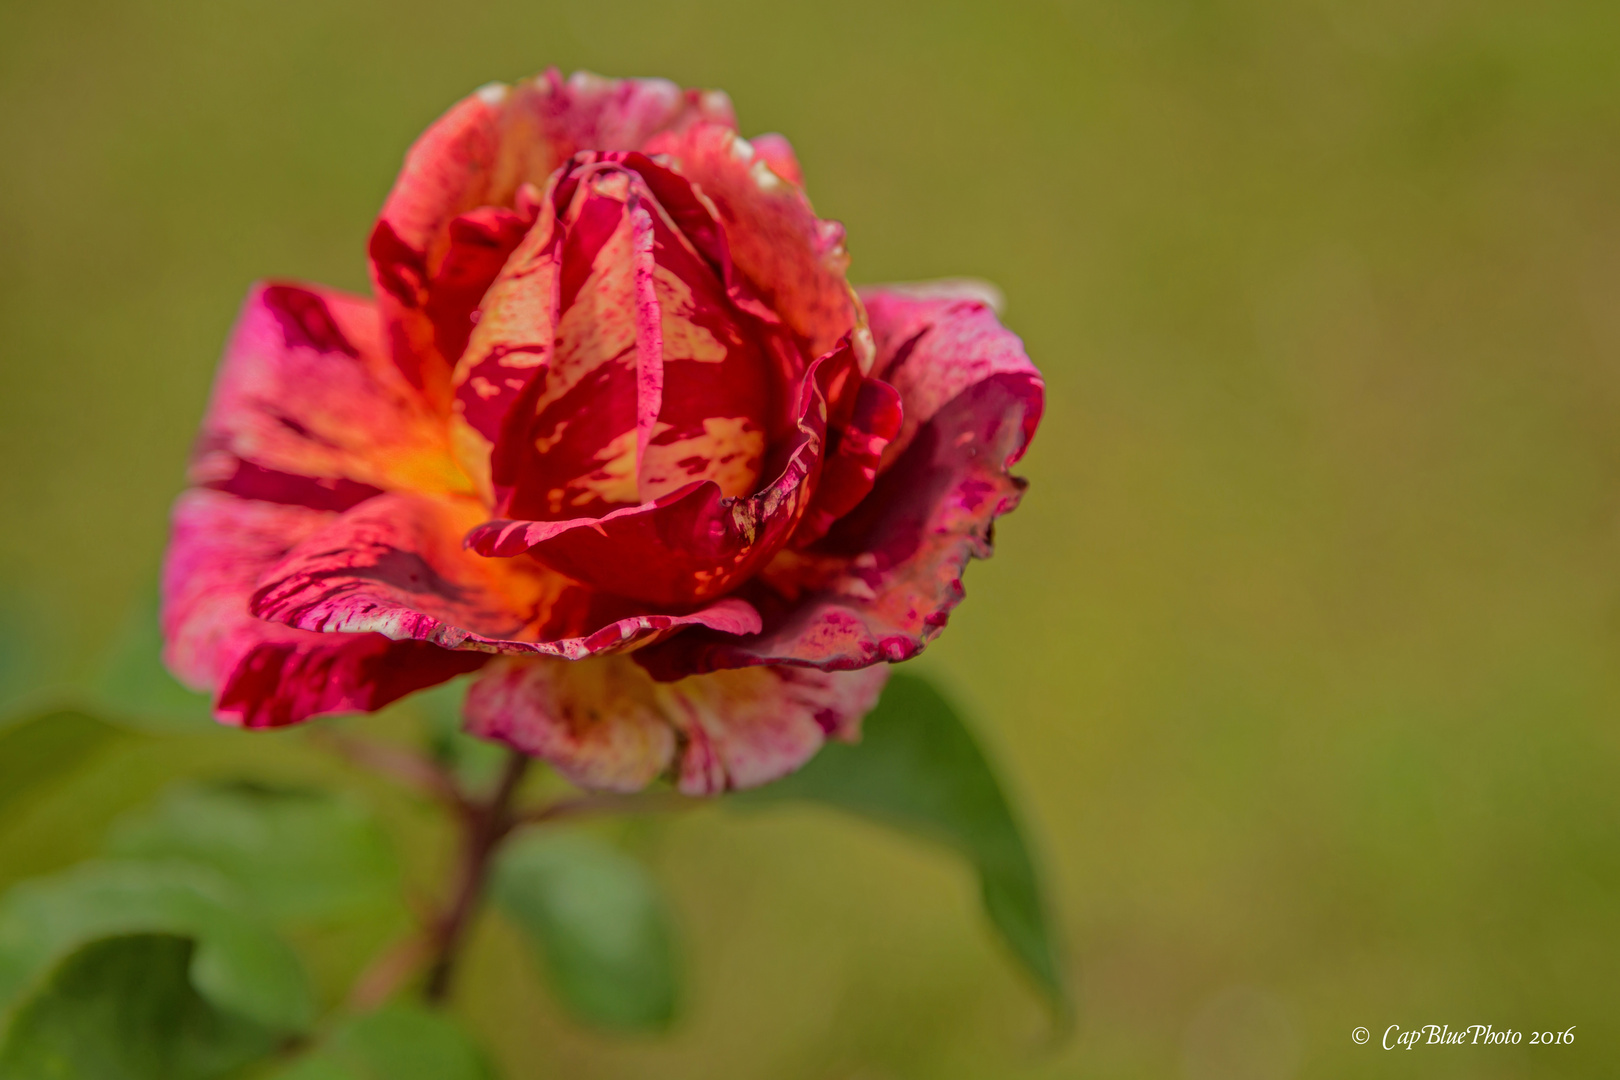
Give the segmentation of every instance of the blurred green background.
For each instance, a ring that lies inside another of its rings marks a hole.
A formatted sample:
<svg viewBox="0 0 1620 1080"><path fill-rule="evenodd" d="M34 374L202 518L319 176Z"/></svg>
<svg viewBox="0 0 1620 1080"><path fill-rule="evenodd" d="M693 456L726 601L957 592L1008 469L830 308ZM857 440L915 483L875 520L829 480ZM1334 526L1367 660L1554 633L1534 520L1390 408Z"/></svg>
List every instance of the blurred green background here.
<svg viewBox="0 0 1620 1080"><path fill-rule="evenodd" d="M1024 469L1034 484L941 640L917 664L968 708L1017 792L1047 860L1080 1011L1075 1037L1053 1048L1041 1006L985 930L966 866L888 833L813 810L751 815L711 810L635 827L629 839L673 892L691 975L683 1020L670 1036L620 1040L583 1031L555 1012L501 926L481 926L457 1007L512 1077L695 1078L1609 1076L1620 1059L1620 383L1620 10L1600 2L1162 0L910 5L871 0L778 5L722 0L613 4L168 0L5 0L0 10L0 540L14 689L87 671L150 583L221 342L250 280L276 274L363 289L365 236L409 141L472 87L558 65L726 88L747 132L783 131L796 143L817 209L846 223L858 282L980 275L1006 290L1007 317L1049 379L1049 412ZM441 864L426 816L326 763L297 734L138 741L0 820L0 885L92 852L108 820L180 775L336 778L384 801L425 889ZM1577 1029L1573 1047L1377 1049L1386 1025ZM305 942L330 998L364 952Z"/></svg>

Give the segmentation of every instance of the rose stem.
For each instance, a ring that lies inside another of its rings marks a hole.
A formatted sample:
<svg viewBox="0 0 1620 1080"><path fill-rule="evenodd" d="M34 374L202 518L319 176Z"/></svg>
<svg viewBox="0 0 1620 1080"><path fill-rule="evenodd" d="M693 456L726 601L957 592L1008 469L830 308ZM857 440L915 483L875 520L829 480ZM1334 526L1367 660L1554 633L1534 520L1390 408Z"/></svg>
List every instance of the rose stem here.
<svg viewBox="0 0 1620 1080"><path fill-rule="evenodd" d="M472 917L476 910L489 873L491 858L514 824L511 804L530 760L527 755L512 750L494 793L486 803L469 805L461 817L461 843L457 878L449 906L434 927L434 953L425 988L425 999L431 1003L442 1003L448 995L459 950Z"/></svg>

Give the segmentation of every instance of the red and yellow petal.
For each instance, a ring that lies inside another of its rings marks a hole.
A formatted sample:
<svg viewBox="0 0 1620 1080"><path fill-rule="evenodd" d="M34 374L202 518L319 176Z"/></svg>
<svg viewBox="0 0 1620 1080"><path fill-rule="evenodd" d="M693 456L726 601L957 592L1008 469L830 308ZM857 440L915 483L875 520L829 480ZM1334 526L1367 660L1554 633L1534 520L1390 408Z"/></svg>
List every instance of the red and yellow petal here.
<svg viewBox="0 0 1620 1080"><path fill-rule="evenodd" d="M861 719L876 702L888 675L887 667L832 673L803 668L766 667L716 673L660 684L626 657L610 656L574 662L509 658L492 663L470 689L466 705L467 729L548 761L570 780L587 788L633 791L668 773L686 795L707 795L766 784L799 768L830 738L854 741Z"/></svg>
<svg viewBox="0 0 1620 1080"><path fill-rule="evenodd" d="M829 432L830 448L814 495L793 539L794 547L804 547L822 538L836 521L847 514L864 499L874 486L884 451L901 429L903 417L901 401L894 388L874 377L862 380L850 399L849 415Z"/></svg>
<svg viewBox="0 0 1620 1080"><path fill-rule="evenodd" d="M719 225L685 180L640 155L583 153L551 179L537 225L500 273L484 299L478 325L456 370L454 429L466 469L488 474L487 493L502 517L542 520L595 518L666 495L699 480L713 480L729 498L753 493L764 464L773 376L758 340L756 319L735 307L724 279L729 263Z"/></svg>
<svg viewBox="0 0 1620 1080"><path fill-rule="evenodd" d="M650 278L647 214L633 191L633 178L618 169L595 170L568 187L573 197L557 207L558 227L555 337L546 364L536 372L534 390L512 409L492 460L500 516L515 503L525 504L517 513L563 518L578 513L593 516L638 503L636 475L638 420L643 412L656 409L657 369L642 359L650 332L643 293ZM487 313L498 319L499 306L492 302Z"/></svg>
<svg viewBox="0 0 1620 1080"><path fill-rule="evenodd" d="M567 779L583 787L627 792L639 790L668 769L678 747L675 732L657 706L653 683L637 666L615 656L568 661L512 658L497 659L469 690L464 710L467 731L481 737L496 740L554 765Z"/></svg>
<svg viewBox="0 0 1620 1080"><path fill-rule="evenodd" d="M829 737L852 743L858 739L860 722L876 703L890 674L886 664L855 671L830 672L795 666L767 666L717 672L658 685L667 712L686 739L677 783L687 795L713 795L728 790L756 787L790 774L810 759Z"/></svg>
<svg viewBox="0 0 1620 1080"><path fill-rule="evenodd" d="M972 385L1001 374L1039 384L1039 375L1018 337L999 324L996 314L1000 296L992 286L969 279L862 288L878 350L878 360L873 373L897 389L903 404L904 419L899 434L884 451L883 469L893 463L938 411ZM1041 398L1036 398L1025 412L1023 445L1028 446L1041 417Z"/></svg>
<svg viewBox="0 0 1620 1080"><path fill-rule="evenodd" d="M748 498L727 498L712 479L695 483L643 505L617 510L599 518L577 518L559 521L493 520L470 531L466 542L478 553L502 558L528 552L567 576L602 590L658 605L682 606L720 596L752 577L791 537L810 502L821 469L830 393L854 376L854 356L847 343L814 363L797 394L798 430L794 441L780 450L787 457L775 479Z"/></svg>
<svg viewBox="0 0 1620 1080"><path fill-rule="evenodd" d="M451 458L445 427L418 392L402 379L383 351L379 318L371 302L332 290L284 282L255 286L245 303L226 348L189 472L192 482L248 497L337 511L385 490L471 491L469 480Z"/></svg>
<svg viewBox="0 0 1620 1080"><path fill-rule="evenodd" d="M182 495L174 510L173 533L164 564L162 625L165 638L165 662L183 684L215 694L215 715L223 722L251 728L280 726L320 715L374 710L411 692L477 668L488 658L481 654L451 652L423 642L394 642L379 634L320 634L257 619L249 610L249 600L260 572L335 519L335 514L301 506L249 500L217 491L195 490Z"/></svg>
<svg viewBox="0 0 1620 1080"><path fill-rule="evenodd" d="M977 301L926 299L920 317L912 303L886 303L881 295L870 303L877 339L885 344L876 367L913 390L905 402L907 422L915 411L925 416L900 454L883 465L871 493L809 548L780 553L742 593L763 613L763 633L743 639L695 631L637 654L636 659L662 680L750 665L791 663L838 671L913 657L939 632L963 594L961 577L969 559L990 557L993 521L1016 507L1025 485L1008 470L1025 452L1042 412L1045 386L1014 335L996 326L987 306ZM934 404L933 381L958 389L944 405ZM909 322L890 321L902 313Z"/></svg>
<svg viewBox="0 0 1620 1080"><path fill-rule="evenodd" d="M322 525L260 573L250 606L256 616L303 630L333 633L378 633L392 640L426 642L449 649L533 654L577 658L644 644L688 626L702 626L730 634L747 634L759 628L758 616L746 602L731 597L685 613L662 613L596 592L530 559L487 559L463 548L461 537L482 518L482 506L474 499L397 494L377 497Z"/></svg>
<svg viewBox="0 0 1620 1080"><path fill-rule="evenodd" d="M648 143L647 153L669 154L681 172L716 206L724 226L732 261L769 308L804 341L808 358L826 354L846 335L850 335L862 373L871 369L873 350L861 304L846 279L848 260L841 224L818 218L798 184L772 169L770 161L728 125L697 123L658 135ZM783 161L782 140L769 144L775 161Z"/></svg>
<svg viewBox="0 0 1620 1080"><path fill-rule="evenodd" d="M634 150L658 133L699 121L732 124L730 101L717 92L685 90L658 79L611 80L581 72L565 80L553 69L513 88L494 83L460 102L436 122L413 145L373 231L369 247L373 280L390 329L392 354L408 381L423 391L443 413L449 410L451 372L458 357L444 352L445 339L428 311L433 286L451 252L450 222L480 207L517 207L524 184L542 188L553 171L580 149Z"/></svg>

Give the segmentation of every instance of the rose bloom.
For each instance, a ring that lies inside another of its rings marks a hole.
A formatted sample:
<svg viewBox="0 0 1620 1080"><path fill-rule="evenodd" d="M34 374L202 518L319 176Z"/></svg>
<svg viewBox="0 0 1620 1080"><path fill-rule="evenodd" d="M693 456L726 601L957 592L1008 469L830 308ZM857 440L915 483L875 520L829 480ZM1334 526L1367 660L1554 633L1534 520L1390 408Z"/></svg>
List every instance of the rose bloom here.
<svg viewBox="0 0 1620 1080"><path fill-rule="evenodd" d="M763 784L799 767L830 737L854 740L893 663L912 657L946 624L968 559L989 556L993 519L1016 506L1024 484L1007 472L1031 440L1043 407L1044 385L1017 338L997 323L987 287L958 283L851 289L841 225L815 217L790 145L776 134L744 141L723 93L552 71L519 86L490 85L456 105L413 145L368 243L375 300L290 282L253 288L227 345L174 524L163 577L165 661L184 684L213 692L219 720L253 729L378 708L406 694L476 670L464 709L468 730L544 759L581 786L632 791L663 775L692 795Z"/></svg>

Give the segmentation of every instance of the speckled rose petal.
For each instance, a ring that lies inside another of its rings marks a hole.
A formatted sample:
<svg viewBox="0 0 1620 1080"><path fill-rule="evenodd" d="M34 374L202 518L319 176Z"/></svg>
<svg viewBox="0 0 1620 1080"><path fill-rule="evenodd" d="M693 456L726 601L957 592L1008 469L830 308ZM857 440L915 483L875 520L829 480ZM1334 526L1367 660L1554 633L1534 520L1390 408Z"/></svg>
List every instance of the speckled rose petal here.
<svg viewBox="0 0 1620 1080"><path fill-rule="evenodd" d="M377 497L326 523L261 572L250 608L257 616L304 630L332 633L379 633L391 639L425 641L450 649L537 654L575 659L646 642L685 626L702 625L729 633L754 633L759 620L748 603L731 597L684 614L657 613L584 587L529 559L487 559L463 548L460 537L483 516L476 500L396 494Z"/></svg>
<svg viewBox="0 0 1620 1080"><path fill-rule="evenodd" d="M993 522L1017 506L1025 485L1008 470L1022 456L1042 412L1045 387L1015 336L996 325L987 305L973 300L902 297L895 300L871 289L874 330L883 347L876 370L898 379L908 423L916 413L927 417L912 433L907 449L885 466L870 494L811 548L781 553L743 593L761 612L766 625L760 636L743 639L694 631L636 656L661 679L751 665L789 663L836 671L915 656L941 629L963 594L961 576L969 559L989 557ZM938 386L957 386L957 393L942 406L935 399Z"/></svg>
<svg viewBox="0 0 1620 1080"><path fill-rule="evenodd" d="M383 490L471 491L470 483L451 458L444 424L400 376L383 351L376 308L367 300L311 286L272 282L252 289L228 341L190 468L191 482L247 497L326 510L342 510Z"/></svg>
<svg viewBox="0 0 1620 1080"><path fill-rule="evenodd" d="M259 574L299 543L336 519L332 512L244 499L222 492L195 490L182 495L174 510L172 536L164 567L162 620L166 663L181 681L196 690L216 693L215 713L222 722L252 728L281 726L319 715L372 711L404 695L477 668L489 657L480 653L452 652L421 641L395 642L379 634L320 634L257 619L249 610L249 598Z"/></svg>
<svg viewBox="0 0 1620 1080"><path fill-rule="evenodd" d="M532 553L564 574L602 589L657 604L687 604L720 595L747 579L789 540L808 504L820 469L826 425L828 386L839 383L853 372L854 358L847 344L817 361L807 373L798 396L799 431L780 474L760 491L744 499L727 499L711 480L695 484L643 505L615 511L600 518L578 518L561 521L494 520L470 531L467 543L481 555L504 556Z"/></svg>
<svg viewBox="0 0 1620 1080"><path fill-rule="evenodd" d="M581 72L565 80L553 69L513 88L493 83L455 105L416 141L382 210L369 242L372 276L388 326L392 353L404 376L443 411L449 411L450 375L457 357L444 355L427 309L431 284L440 271L450 247L449 225L457 216L484 206L513 207L524 183L542 187L555 169L580 149L634 150L660 131L675 130L698 120L727 126L735 123L729 101L720 93L682 89L662 79L607 79Z"/></svg>
<svg viewBox="0 0 1620 1080"><path fill-rule="evenodd" d="M645 671L624 657L609 656L576 662L508 658L491 664L469 690L466 708L468 730L547 760L569 779L585 787L634 791L667 772L688 795L707 795L765 784L798 768L830 738L855 739L860 720L875 703L889 674L886 666L836 673L789 667L727 671L666 683L654 682Z"/></svg>

